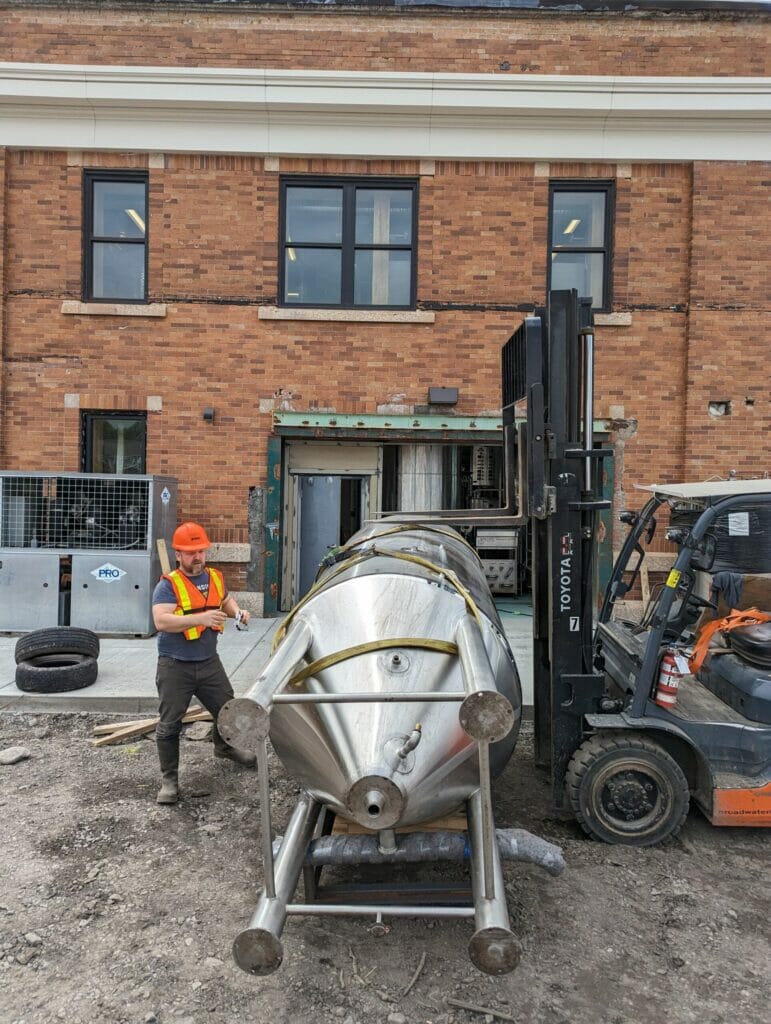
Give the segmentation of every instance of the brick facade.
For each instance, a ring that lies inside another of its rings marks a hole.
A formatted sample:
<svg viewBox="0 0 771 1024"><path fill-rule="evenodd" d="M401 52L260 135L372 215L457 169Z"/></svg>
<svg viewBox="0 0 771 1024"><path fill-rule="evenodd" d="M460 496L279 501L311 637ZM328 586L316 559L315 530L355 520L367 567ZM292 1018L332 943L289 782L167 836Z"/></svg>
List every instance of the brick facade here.
<svg viewBox="0 0 771 1024"><path fill-rule="evenodd" d="M162 396L162 409L148 412L148 471L180 479L179 513L205 521L216 541L245 541L248 488L265 486L271 399L283 391L296 409L330 408L339 413L372 413L398 393L407 406L422 404L432 383L459 387L458 414L473 416L499 405L499 351L523 313L545 299L549 180L576 178L615 181L613 311L631 314L631 324L597 328L596 415L614 422L624 440L617 489L627 504L637 503L632 484L767 470L771 421L768 382L768 165L745 163L554 163L546 169L532 161L436 160L433 174L420 175L419 160L348 160L281 158L280 173L404 176L419 178L418 307L436 311L435 324L262 321L259 309L277 302L279 173L259 156L125 153L0 149L0 179L5 182L1 263L3 424L1 459L5 469L78 470L81 409L146 410L148 396ZM149 10L127 3L108 10L12 7L0 11L5 61L163 65L476 72L495 71L504 60L518 73L634 75L767 75L769 36L757 18L480 15L246 12L235 10ZM81 299L83 167L149 168L149 301L168 304L165 318L71 315L61 313L62 301ZM731 401L731 417L714 419L706 407L712 399ZM213 425L200 418L204 406L216 407Z"/></svg>

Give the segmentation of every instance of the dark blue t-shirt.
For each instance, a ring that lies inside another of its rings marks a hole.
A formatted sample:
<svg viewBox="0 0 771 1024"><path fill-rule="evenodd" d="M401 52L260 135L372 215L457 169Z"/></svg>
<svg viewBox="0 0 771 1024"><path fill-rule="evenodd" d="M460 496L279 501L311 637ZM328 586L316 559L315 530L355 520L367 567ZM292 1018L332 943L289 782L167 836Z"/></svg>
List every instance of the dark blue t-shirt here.
<svg viewBox="0 0 771 1024"><path fill-rule="evenodd" d="M219 633L207 628L197 640L187 640L183 633L158 632L158 653L183 661L203 661L215 656ZM171 583L165 579L160 579L153 592L152 604L177 604L177 598ZM206 571L194 577L189 577L190 582L206 597L209 585L209 573Z"/></svg>

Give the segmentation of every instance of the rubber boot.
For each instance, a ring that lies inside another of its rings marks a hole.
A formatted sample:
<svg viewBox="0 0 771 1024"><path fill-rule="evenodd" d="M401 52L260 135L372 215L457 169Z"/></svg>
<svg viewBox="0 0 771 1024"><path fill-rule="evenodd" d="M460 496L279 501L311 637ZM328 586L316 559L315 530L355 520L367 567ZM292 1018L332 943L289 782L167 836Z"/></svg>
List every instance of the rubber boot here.
<svg viewBox="0 0 771 1024"><path fill-rule="evenodd" d="M178 771L169 771L162 774L162 784L157 796L156 800L158 804L176 804L179 798L178 775Z"/></svg>
<svg viewBox="0 0 771 1024"><path fill-rule="evenodd" d="M156 741L162 775L162 785L157 796L157 804L176 804L179 798L178 777L179 747L179 735L168 737L156 737Z"/></svg>

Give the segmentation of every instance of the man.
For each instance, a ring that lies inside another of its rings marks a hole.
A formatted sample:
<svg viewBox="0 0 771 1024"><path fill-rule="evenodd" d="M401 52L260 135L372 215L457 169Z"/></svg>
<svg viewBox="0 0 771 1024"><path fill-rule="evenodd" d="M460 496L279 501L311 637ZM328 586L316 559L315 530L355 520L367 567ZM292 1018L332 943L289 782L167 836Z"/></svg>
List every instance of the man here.
<svg viewBox="0 0 771 1024"><path fill-rule="evenodd" d="M153 618L158 634L158 664L156 680L160 703L160 720L156 730L156 738L163 783L156 799L159 804L175 804L179 798L178 775L179 741L183 718L194 696L214 717L213 735L215 756L229 759L241 764L254 765L255 758L226 744L217 730L217 715L226 702L235 695L217 653L217 640L227 618L237 618L247 625L250 616L248 611L239 609L235 599L226 592L223 576L217 569L207 569L205 563L210 542L204 529L196 523L188 522L178 527L173 536L172 544L179 567L161 578L153 593Z"/></svg>

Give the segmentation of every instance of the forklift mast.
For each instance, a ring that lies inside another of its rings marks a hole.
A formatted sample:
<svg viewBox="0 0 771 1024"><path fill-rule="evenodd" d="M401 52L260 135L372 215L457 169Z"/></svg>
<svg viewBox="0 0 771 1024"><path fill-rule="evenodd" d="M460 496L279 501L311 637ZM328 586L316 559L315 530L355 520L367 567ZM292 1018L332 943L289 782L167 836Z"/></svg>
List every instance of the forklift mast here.
<svg viewBox="0 0 771 1024"><path fill-rule="evenodd" d="M574 290L550 292L547 307L526 320L504 346L502 365L503 421L507 458L507 506L531 524L534 643L533 656L535 763L550 770L555 806L564 807L564 781L567 764L584 737L583 715L601 710L605 678L593 667L594 587L599 511L611 506L602 496L602 459L613 456L611 450L593 446L594 327L590 299L579 298ZM516 429L514 415L521 404L526 402L526 422Z"/></svg>

